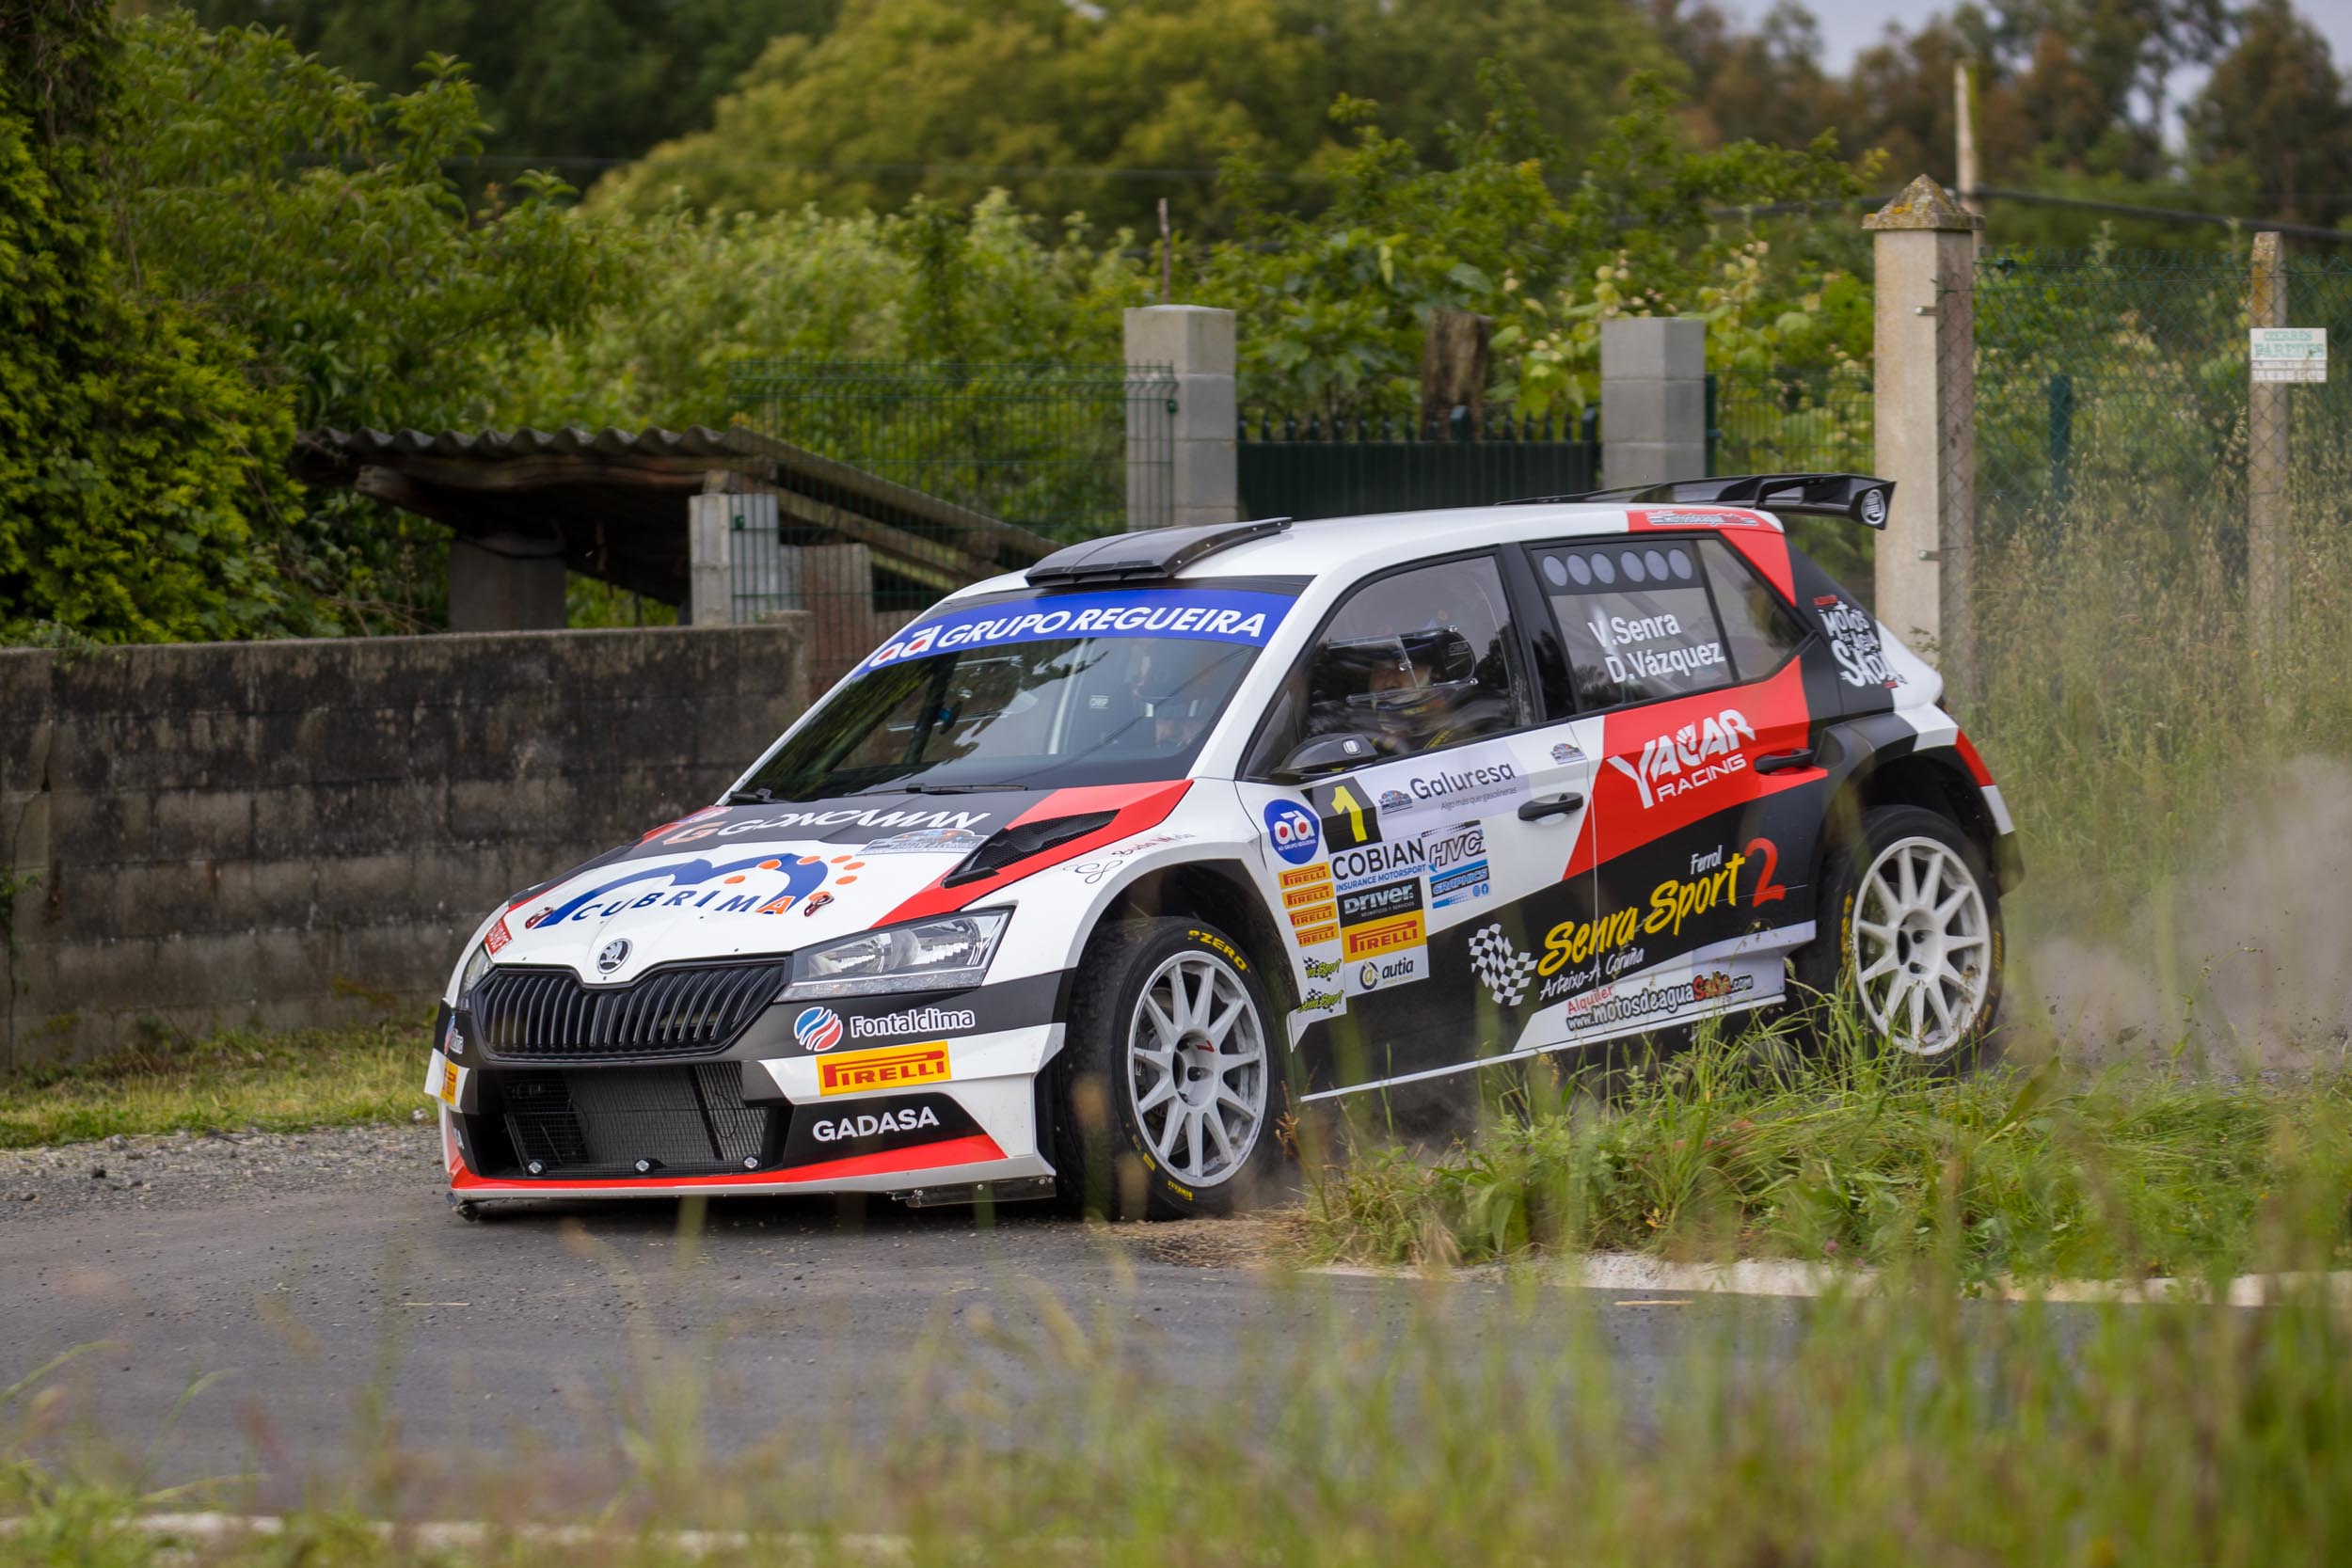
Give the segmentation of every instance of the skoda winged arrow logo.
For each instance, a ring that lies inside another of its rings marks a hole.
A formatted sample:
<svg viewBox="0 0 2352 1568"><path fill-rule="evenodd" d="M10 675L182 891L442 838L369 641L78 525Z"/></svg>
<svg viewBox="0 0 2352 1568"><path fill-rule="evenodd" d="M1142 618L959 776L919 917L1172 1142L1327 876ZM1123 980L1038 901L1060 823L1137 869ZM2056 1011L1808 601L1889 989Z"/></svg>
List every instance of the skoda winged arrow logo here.
<svg viewBox="0 0 2352 1568"><path fill-rule="evenodd" d="M628 938L620 938L609 942L597 952L596 961L599 973L609 974L616 971L626 963L630 954L632 945Z"/></svg>

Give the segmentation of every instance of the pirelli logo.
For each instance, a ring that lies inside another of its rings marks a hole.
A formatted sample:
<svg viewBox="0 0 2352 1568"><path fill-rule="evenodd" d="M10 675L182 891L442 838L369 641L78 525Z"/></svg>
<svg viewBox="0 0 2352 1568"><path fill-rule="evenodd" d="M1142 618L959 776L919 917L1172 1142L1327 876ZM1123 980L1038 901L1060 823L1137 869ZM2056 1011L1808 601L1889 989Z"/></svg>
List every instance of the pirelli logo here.
<svg viewBox="0 0 2352 1568"><path fill-rule="evenodd" d="M1422 911L1414 911L1345 927L1344 957L1350 960L1373 957L1397 949L1421 946L1426 938Z"/></svg>
<svg viewBox="0 0 2352 1568"><path fill-rule="evenodd" d="M1328 886L1309 886L1286 891L1283 895L1285 907L1289 909L1298 909L1331 900L1332 895Z"/></svg>
<svg viewBox="0 0 2352 1568"><path fill-rule="evenodd" d="M1317 863L1305 867L1282 872L1279 878L1280 886L1286 891L1311 888L1327 888L1332 878L1327 863Z"/></svg>
<svg viewBox="0 0 2352 1568"><path fill-rule="evenodd" d="M1341 928L1334 923L1309 927L1302 927L1297 929L1295 941L1302 946L1311 946L1336 940Z"/></svg>
<svg viewBox="0 0 2352 1568"><path fill-rule="evenodd" d="M827 1096L906 1087L948 1081L953 1077L947 1041L943 1041L818 1058L818 1093Z"/></svg>

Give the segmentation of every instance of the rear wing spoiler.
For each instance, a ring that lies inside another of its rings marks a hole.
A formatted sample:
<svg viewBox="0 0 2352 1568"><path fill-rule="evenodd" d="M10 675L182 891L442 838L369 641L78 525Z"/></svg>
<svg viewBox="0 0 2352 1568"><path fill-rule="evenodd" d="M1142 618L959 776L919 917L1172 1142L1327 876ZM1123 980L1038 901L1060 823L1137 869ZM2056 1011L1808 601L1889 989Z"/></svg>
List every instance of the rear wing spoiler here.
<svg viewBox="0 0 2352 1568"><path fill-rule="evenodd" d="M1679 480L1508 503L1573 502L1638 505L1716 505L1844 518L1882 531L1886 525L1895 482L1865 475L1838 473L1778 473Z"/></svg>

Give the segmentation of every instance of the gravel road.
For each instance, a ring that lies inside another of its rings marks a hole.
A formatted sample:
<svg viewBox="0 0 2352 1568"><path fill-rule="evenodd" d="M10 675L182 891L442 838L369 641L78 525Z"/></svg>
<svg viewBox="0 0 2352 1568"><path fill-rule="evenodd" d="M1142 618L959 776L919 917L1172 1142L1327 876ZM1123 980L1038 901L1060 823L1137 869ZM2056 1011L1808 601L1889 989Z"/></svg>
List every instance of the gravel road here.
<svg viewBox="0 0 2352 1568"><path fill-rule="evenodd" d="M442 1201L429 1127L396 1127L278 1135L131 1139L0 1156L0 1387L73 1346L101 1344L51 1376L66 1396L42 1417L58 1453L89 1433L124 1450L154 1445L148 1483L246 1474L253 1505L281 1505L316 1481L353 1477L397 1446L403 1485L424 1494L485 1473L477 1456L496 1454L503 1498L523 1488L556 1509L602 1496L628 1468L622 1427L654 1387L701 1386L701 1423L716 1456L817 1429L842 1442L876 1443L908 1416L908 1376L926 1364L939 1399L977 1392L1003 1402L1010 1441L1036 1425L1018 1413L1055 1397L1054 1323L1066 1311L1090 1335L1116 1339L1122 1375L1182 1398L1216 1399L1241 1343L1314 1344L1322 1335L1392 1337L1438 1322L1471 1354L1485 1334L1505 1331L1538 1345L1567 1317L1555 1291L1534 1310L1500 1287L1284 1274L1263 1261L1284 1219L1087 1227L1027 1208L985 1225L968 1210L920 1211L818 1198L717 1202L695 1241L682 1244L675 1203L526 1205L465 1224ZM1635 1392L1705 1318L1738 1311L1767 1328L1793 1321L1791 1303L1746 1301L1602 1312L1605 1338ZM217 1374L175 1418L172 1407L202 1374Z"/></svg>

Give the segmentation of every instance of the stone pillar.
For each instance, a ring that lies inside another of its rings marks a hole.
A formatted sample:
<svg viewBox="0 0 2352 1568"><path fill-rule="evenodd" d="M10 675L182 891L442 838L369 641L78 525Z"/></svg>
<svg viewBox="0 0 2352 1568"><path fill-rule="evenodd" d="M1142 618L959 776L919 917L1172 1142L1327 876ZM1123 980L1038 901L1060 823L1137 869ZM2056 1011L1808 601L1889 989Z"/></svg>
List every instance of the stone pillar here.
<svg viewBox="0 0 2352 1568"><path fill-rule="evenodd" d="M1601 483L1612 488L1706 476L1705 324L1693 318L1610 318L1601 326L1600 430L1602 441Z"/></svg>
<svg viewBox="0 0 2352 1568"><path fill-rule="evenodd" d="M1975 689L1970 619L1974 572L1975 450L1973 289L1977 236L1985 220L1960 207L1924 174L1864 223L1874 235L1874 342L1875 474L1896 483L1890 517L1875 551L1875 610L1888 628L1942 671L1949 693L1964 701Z"/></svg>
<svg viewBox="0 0 2352 1568"><path fill-rule="evenodd" d="M1171 305L1127 309L1124 313L1124 354L1128 365L1165 365L1173 368L1175 414L1131 397L1128 411L1128 530L1228 522L1239 520L1235 317L1223 309Z"/></svg>
<svg viewBox="0 0 2352 1568"><path fill-rule="evenodd" d="M562 629L566 626L566 572L561 541L505 532L477 539L453 538L449 557L448 629L456 632Z"/></svg>

